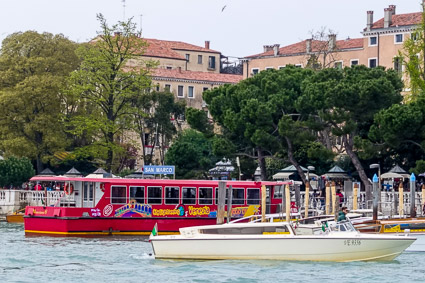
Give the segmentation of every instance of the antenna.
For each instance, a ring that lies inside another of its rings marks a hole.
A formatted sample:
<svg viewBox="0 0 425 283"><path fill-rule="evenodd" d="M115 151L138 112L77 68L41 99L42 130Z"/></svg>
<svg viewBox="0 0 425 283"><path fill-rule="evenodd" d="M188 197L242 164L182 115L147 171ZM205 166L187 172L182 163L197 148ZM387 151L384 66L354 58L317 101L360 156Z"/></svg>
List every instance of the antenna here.
<svg viewBox="0 0 425 283"><path fill-rule="evenodd" d="M125 23L125 6L126 8L125 0L122 0L123 6L123 20Z"/></svg>
<svg viewBox="0 0 425 283"><path fill-rule="evenodd" d="M142 35L142 16L144 15L140 14L140 31L139 32L141 38Z"/></svg>

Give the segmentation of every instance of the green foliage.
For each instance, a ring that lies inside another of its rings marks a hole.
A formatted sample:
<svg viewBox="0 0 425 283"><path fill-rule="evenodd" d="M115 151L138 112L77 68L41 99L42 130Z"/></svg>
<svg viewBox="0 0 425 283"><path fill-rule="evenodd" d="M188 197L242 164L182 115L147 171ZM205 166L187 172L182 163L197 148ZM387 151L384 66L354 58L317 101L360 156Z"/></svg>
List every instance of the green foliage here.
<svg viewBox="0 0 425 283"><path fill-rule="evenodd" d="M23 33L19 32L8 36L2 44L0 59L0 147L4 152L18 156L26 156L37 161L37 171L42 170L42 159L52 155L56 151L61 150L67 146L67 141L64 131L63 123L65 110L65 97L61 90L68 75L78 67L79 60L75 53L77 45L63 36L46 33L40 34L31 30Z"/></svg>
<svg viewBox="0 0 425 283"><path fill-rule="evenodd" d="M417 175L424 173L425 173L425 160L418 160L416 161L416 165L415 167L410 169L409 171L412 173L416 174Z"/></svg>
<svg viewBox="0 0 425 283"><path fill-rule="evenodd" d="M76 117L73 117L70 123L70 130L73 134L80 135L89 132L96 147L101 147L105 149L106 155L97 157L106 159L106 170L108 171L112 168L115 152L121 150L116 138L133 125L134 114L137 110L133 103L135 97L141 95L150 85L150 80L148 74L148 66L145 68L136 63L139 56L143 54L146 47L146 42L136 36L136 27L131 19L126 22L119 22L110 28L101 13L98 17L101 27L101 31L96 39L86 45L81 46L77 51L83 61L79 69L72 73L69 84L71 91L80 102L85 104L85 112Z"/></svg>
<svg viewBox="0 0 425 283"><path fill-rule="evenodd" d="M191 107L190 107L186 109L186 113L185 113L187 121L191 128L196 130L206 135L206 137L210 137L213 136L213 125L211 124L205 111L196 109Z"/></svg>
<svg viewBox="0 0 425 283"><path fill-rule="evenodd" d="M7 187L11 186L15 187L19 187L23 183L28 181L35 173L34 169L29 159L25 158L17 158L13 156L4 160L0 160L0 186L2 187L6 186Z"/></svg>
<svg viewBox="0 0 425 283"><path fill-rule="evenodd" d="M403 49L399 51L399 56L402 60L405 67L405 71L409 79L405 81L407 81L411 90L411 94L408 99L415 100L419 96L425 94L425 52L424 54L425 46L425 9L422 13L422 18L421 23L417 27L415 31L411 33L411 36L404 41L403 45Z"/></svg>
<svg viewBox="0 0 425 283"><path fill-rule="evenodd" d="M211 141L205 137L202 133L192 129L188 129L179 134L167 152L165 158L165 163L169 165L176 165L176 178L199 178L206 179L207 177L204 173L211 169L218 160L212 153Z"/></svg>

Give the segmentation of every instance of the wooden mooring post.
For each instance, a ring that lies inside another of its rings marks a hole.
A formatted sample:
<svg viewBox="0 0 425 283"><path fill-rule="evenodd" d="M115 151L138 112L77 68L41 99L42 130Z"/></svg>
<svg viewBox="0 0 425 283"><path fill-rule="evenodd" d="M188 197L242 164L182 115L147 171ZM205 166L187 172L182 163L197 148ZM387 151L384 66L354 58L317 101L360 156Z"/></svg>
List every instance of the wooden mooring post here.
<svg viewBox="0 0 425 283"><path fill-rule="evenodd" d="M230 185L228 189L228 193L227 208L227 222L228 224L231 220L232 214L232 207L233 195L232 186Z"/></svg>
<svg viewBox="0 0 425 283"><path fill-rule="evenodd" d="M305 185L305 205L304 203L305 209L305 216L303 217L307 218L308 217L309 203L309 192L310 184L308 180Z"/></svg>
<svg viewBox="0 0 425 283"><path fill-rule="evenodd" d="M218 198L217 217L217 224L223 224L224 222L225 209L226 195L226 182L222 181L220 181L218 185Z"/></svg>
<svg viewBox="0 0 425 283"><path fill-rule="evenodd" d="M291 201L290 190L290 186L288 183L285 187L286 206L286 221L289 222L290 222L290 217Z"/></svg>

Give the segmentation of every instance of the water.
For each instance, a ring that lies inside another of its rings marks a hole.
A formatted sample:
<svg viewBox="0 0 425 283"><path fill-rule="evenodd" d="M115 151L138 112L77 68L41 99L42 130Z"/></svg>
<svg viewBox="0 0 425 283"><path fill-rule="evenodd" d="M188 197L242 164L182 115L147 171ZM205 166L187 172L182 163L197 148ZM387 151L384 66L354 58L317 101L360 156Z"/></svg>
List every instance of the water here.
<svg viewBox="0 0 425 283"><path fill-rule="evenodd" d="M344 282L369 282L373 281L390 282L424 282L423 262L425 261L425 253L404 253L395 260L390 262L322 263L318 262L253 261L237 261L233 260L213 261L190 261L156 260L151 256L152 250L150 244L140 237L65 238L42 236L24 236L23 225L0 222L0 282L245 282L325 282L329 281Z"/></svg>

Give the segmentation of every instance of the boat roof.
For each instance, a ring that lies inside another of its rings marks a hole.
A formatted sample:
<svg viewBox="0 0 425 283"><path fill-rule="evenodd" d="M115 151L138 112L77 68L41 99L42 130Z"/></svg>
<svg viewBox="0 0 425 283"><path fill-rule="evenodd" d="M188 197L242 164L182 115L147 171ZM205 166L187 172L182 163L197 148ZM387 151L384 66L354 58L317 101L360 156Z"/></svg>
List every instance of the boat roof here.
<svg viewBox="0 0 425 283"><path fill-rule="evenodd" d="M219 180L191 180L169 179L145 179L123 178L96 178L60 176L35 176L30 179L30 181L43 181L66 182L99 182L103 183L124 184L142 184L140 183L152 184L189 185L191 184L199 186L202 185L209 186L218 185ZM224 181L228 187L229 185L236 186L247 186L270 185L279 185L292 184L292 181L283 181L279 182L273 181Z"/></svg>

